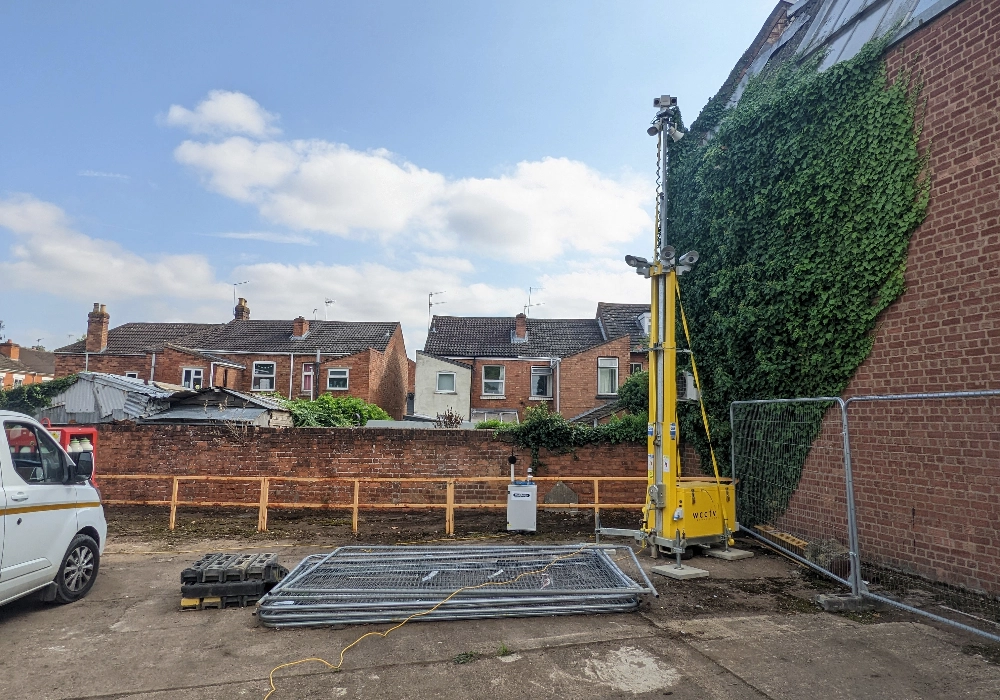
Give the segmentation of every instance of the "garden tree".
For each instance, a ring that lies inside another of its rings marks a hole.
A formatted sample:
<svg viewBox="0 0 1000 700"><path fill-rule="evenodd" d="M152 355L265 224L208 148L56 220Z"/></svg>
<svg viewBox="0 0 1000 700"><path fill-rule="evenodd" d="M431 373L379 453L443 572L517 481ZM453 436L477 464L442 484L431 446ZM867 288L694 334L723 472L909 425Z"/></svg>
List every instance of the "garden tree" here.
<svg viewBox="0 0 1000 700"><path fill-rule="evenodd" d="M641 371L632 374L619 389L616 407L634 415L647 414L649 405L649 371Z"/></svg>
<svg viewBox="0 0 1000 700"><path fill-rule="evenodd" d="M378 406L356 397L335 397L330 394L323 394L314 400L300 399L282 401L291 413L295 427L351 427L364 426L370 420L391 420L390 415Z"/></svg>

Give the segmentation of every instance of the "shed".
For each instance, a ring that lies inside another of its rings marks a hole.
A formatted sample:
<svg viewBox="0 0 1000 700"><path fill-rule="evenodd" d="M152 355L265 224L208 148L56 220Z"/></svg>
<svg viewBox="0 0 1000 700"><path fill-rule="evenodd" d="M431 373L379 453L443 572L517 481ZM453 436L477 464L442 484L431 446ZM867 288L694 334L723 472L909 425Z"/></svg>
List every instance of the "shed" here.
<svg viewBox="0 0 1000 700"><path fill-rule="evenodd" d="M252 425L262 427L293 427L293 417L282 402L270 397L246 394L235 390L218 387L212 387L178 397L170 402L169 407L162 411L142 418L140 422L150 424L179 424Z"/></svg>
<svg viewBox="0 0 1000 700"><path fill-rule="evenodd" d="M47 418L53 425L74 423L89 424L138 419L168 409L171 398L179 394L191 394L189 390L171 385L145 382L144 380L97 372L85 372L79 374L75 383L60 393L52 397L50 406L37 412L35 418Z"/></svg>

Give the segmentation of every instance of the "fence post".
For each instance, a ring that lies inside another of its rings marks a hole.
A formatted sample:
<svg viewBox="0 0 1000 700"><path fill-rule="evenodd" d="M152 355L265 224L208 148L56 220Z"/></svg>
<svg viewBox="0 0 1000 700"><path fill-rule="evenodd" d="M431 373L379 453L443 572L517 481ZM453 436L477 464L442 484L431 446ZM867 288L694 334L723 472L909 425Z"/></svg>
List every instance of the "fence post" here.
<svg viewBox="0 0 1000 700"><path fill-rule="evenodd" d="M455 483L454 479L448 479L446 493L446 518L445 535L454 535L454 500L455 490L454 492Z"/></svg>
<svg viewBox="0 0 1000 700"><path fill-rule="evenodd" d="M359 493L360 479L354 479L353 503L352 514L352 532L356 535L358 532L359 508Z"/></svg>
<svg viewBox="0 0 1000 700"><path fill-rule="evenodd" d="M265 477L261 477L260 496L259 508L258 529L259 532L267 532L268 511L269 485L269 479Z"/></svg>
<svg viewBox="0 0 1000 700"><path fill-rule="evenodd" d="M600 509L599 504L600 503L599 496L599 479L595 477L593 481L594 499L594 505L595 517L599 516Z"/></svg>
<svg viewBox="0 0 1000 700"><path fill-rule="evenodd" d="M862 588L861 567L852 471L847 410L847 405L842 399L838 398L838 403L842 416L842 431L847 507L849 546L850 548L851 572L850 580L852 595L859 596Z"/></svg>
<svg viewBox="0 0 1000 700"><path fill-rule="evenodd" d="M172 481L172 490L169 523L169 529L174 531L175 527L177 503L178 499L178 493L179 479L175 476Z"/></svg>

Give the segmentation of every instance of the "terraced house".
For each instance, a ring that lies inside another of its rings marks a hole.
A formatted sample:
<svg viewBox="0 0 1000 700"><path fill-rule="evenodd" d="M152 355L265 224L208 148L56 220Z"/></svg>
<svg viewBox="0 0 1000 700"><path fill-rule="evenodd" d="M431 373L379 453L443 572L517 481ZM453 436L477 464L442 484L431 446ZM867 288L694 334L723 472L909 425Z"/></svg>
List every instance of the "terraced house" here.
<svg viewBox="0 0 1000 700"><path fill-rule="evenodd" d="M234 319L228 323L208 324L176 323L129 323L110 329L110 317L104 305L97 303L88 315L87 338L56 350L56 377L83 371L104 372L153 381L172 383L188 388L223 387L245 392L275 392L290 398L314 398L324 393L354 396L379 405L395 418L401 418L405 410L408 367L402 331L399 322L354 322L305 320L302 316L291 320L251 320L248 303L241 298L234 311Z"/></svg>
<svg viewBox="0 0 1000 700"><path fill-rule="evenodd" d="M600 303L593 319L529 319L523 313L513 317L468 317L434 316L423 351L417 353L414 388L414 415L433 417L449 409L473 421L495 418L508 421L520 420L526 407L543 403L573 420L602 420L610 414L620 387L629 374L646 368L645 342L648 335L649 305Z"/></svg>

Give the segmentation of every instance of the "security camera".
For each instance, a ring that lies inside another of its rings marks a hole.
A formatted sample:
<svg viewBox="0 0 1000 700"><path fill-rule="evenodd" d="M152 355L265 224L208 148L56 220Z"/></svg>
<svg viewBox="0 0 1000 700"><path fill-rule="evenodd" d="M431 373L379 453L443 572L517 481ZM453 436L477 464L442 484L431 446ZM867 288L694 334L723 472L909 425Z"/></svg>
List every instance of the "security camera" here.
<svg viewBox="0 0 1000 700"><path fill-rule="evenodd" d="M666 246L661 247L660 254L661 259L668 262L672 261L676 255L676 251L674 247L669 245L664 245Z"/></svg>
<svg viewBox="0 0 1000 700"><path fill-rule="evenodd" d="M660 109L665 109L672 106L676 106L678 98L667 95L663 95L653 99L653 107Z"/></svg>
<svg viewBox="0 0 1000 700"><path fill-rule="evenodd" d="M650 263L644 258L632 255L625 255L625 261L630 267L639 268L644 266L648 267Z"/></svg>
<svg viewBox="0 0 1000 700"><path fill-rule="evenodd" d="M698 260L700 256L697 251L689 251L681 256L679 259L680 264L687 266L694 265Z"/></svg>

